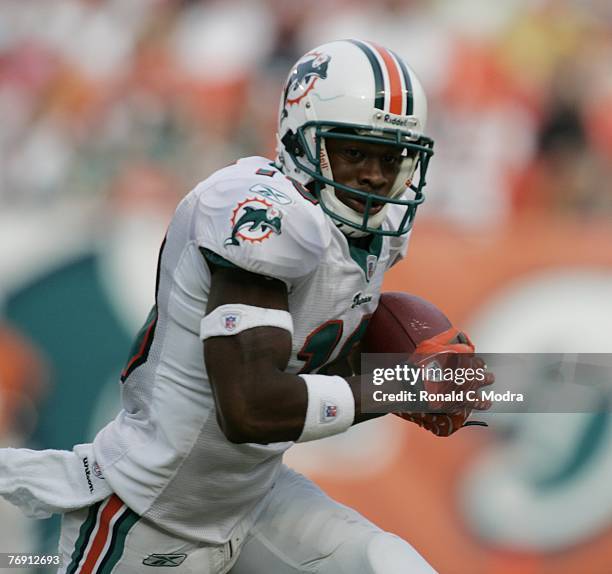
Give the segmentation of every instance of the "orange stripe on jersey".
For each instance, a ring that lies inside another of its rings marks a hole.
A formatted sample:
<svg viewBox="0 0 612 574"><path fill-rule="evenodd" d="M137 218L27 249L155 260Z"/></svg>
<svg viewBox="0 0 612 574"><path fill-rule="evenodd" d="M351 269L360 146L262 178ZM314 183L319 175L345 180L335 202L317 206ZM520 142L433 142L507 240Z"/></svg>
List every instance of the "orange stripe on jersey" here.
<svg viewBox="0 0 612 574"><path fill-rule="evenodd" d="M372 44L384 61L384 62L389 80L390 100L389 110L391 113L401 115L402 113L402 91L400 73L398 66L395 60L388 50L376 44Z"/></svg>
<svg viewBox="0 0 612 574"><path fill-rule="evenodd" d="M119 513L124 506L123 502L116 495L112 495L109 500L106 506L103 510L99 519L98 529L89 551L87 554L83 565L79 571L80 574L92 574L95 565L99 558L101 553L104 548L109 535L110 523L115 516Z"/></svg>

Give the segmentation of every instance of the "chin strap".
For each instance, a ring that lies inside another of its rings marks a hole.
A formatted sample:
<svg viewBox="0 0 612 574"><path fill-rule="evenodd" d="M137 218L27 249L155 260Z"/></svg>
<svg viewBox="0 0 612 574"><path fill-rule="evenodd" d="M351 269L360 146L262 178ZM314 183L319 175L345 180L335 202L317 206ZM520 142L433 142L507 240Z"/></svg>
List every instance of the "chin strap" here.
<svg viewBox="0 0 612 574"><path fill-rule="evenodd" d="M359 230L336 220L332 220L336 226L346 237L353 238L363 238L371 234L365 231Z"/></svg>

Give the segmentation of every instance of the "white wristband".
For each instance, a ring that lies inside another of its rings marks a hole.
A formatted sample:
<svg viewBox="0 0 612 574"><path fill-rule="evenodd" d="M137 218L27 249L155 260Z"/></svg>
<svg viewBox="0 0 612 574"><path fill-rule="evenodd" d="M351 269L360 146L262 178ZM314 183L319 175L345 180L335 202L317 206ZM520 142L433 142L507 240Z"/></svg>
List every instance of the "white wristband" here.
<svg viewBox="0 0 612 574"><path fill-rule="evenodd" d="M306 384L308 392L308 405L303 430L297 442L304 442L318 439L346 431L353 424L355 413L355 400L350 386L344 378L338 376L308 375L300 375Z"/></svg>
<svg viewBox="0 0 612 574"><path fill-rule="evenodd" d="M211 337L235 335L245 330L262 326L269 326L281 328L293 335L293 321L289 312L281 310L264 308L241 304L225 304L216 308L202 319L200 325L200 339L204 340Z"/></svg>

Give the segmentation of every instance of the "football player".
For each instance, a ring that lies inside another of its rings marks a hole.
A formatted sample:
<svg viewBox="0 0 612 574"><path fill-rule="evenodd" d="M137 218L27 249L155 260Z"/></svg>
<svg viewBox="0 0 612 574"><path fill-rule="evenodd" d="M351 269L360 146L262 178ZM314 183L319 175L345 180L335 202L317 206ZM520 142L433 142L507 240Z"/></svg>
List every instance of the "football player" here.
<svg viewBox="0 0 612 574"><path fill-rule="evenodd" d="M345 40L325 44L303 55L291 71L280 100L277 158L249 157L219 171L198 185L178 206L161 249L157 274L156 302L121 375L123 410L89 444L75 447L72 461L55 459L55 478L64 473L71 489L53 497L29 485L28 498L37 498L38 511L64 511L60 548L67 574L150 572L149 566L173 567L175 572L251 574L320 573L402 574L434 571L408 543L327 497L311 481L283 466L282 455L294 442L312 441L341 432L373 416L360 411L360 376L338 376L329 365L341 366L358 344L378 303L384 272L404 257L415 214L421 202L433 143L426 134L427 103L421 84L407 64L393 51L368 42ZM453 331L428 343L427 352L473 351L473 345ZM451 432L459 427L474 405L464 404ZM436 422L434 433L449 435ZM414 421L428 427L421 416Z"/></svg>

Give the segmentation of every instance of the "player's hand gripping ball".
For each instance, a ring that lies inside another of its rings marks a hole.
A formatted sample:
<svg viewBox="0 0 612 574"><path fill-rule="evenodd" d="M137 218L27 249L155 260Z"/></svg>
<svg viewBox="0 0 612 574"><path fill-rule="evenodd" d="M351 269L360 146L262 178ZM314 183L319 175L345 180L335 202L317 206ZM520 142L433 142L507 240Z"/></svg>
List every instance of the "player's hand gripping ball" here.
<svg viewBox="0 0 612 574"><path fill-rule="evenodd" d="M381 295L379 305L370 322L363 343L363 351L369 353L386 353L409 354L411 363L417 366L455 369L460 368L482 369L486 367L483 360L475 355L474 345L466 335L455 328L441 310L431 303L417 296L401 292L388 292ZM462 427L471 424L486 424L467 420L473 409L486 410L491 406L490 402L482 400L449 402L429 401L429 408L436 412L394 413L402 418L415 423L438 436L449 436ZM463 390L464 398L471 389L479 397L479 388L494 383L493 373L487 373L483 380L467 381L460 385L453 380L443 381L423 380L423 388L430 393L449 393L454 390Z"/></svg>

